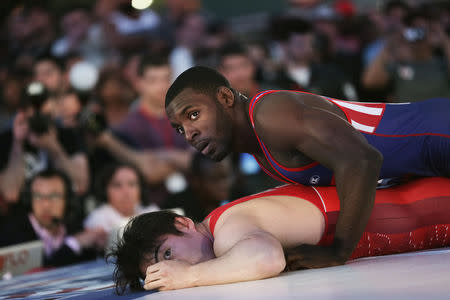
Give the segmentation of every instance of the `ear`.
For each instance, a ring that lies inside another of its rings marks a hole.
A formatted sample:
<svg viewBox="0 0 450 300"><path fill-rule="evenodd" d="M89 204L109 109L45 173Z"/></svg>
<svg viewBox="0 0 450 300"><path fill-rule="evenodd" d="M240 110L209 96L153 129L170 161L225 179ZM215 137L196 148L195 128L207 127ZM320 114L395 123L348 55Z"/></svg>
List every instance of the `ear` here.
<svg viewBox="0 0 450 300"><path fill-rule="evenodd" d="M180 231L184 232L186 231L195 230L195 224L193 220L187 217L179 216L180 217L175 217L175 222L174 224L176 228Z"/></svg>
<svg viewBox="0 0 450 300"><path fill-rule="evenodd" d="M232 90L231 89L224 86L220 86L217 90L216 95L217 99L220 103L226 107L232 107L234 104L235 100L235 96Z"/></svg>

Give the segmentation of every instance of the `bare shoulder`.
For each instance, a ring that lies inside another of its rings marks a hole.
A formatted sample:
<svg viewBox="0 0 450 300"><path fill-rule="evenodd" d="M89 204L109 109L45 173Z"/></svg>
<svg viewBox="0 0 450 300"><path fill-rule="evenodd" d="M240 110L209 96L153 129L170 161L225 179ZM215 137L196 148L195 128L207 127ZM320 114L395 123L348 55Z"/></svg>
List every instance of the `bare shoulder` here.
<svg viewBox="0 0 450 300"><path fill-rule="evenodd" d="M221 256L230 249L238 242L252 235L253 233L261 231L261 228L258 226L257 221L250 216L246 214L242 213L236 213L231 215L224 218L216 228L214 233L215 237L214 244L214 251L217 256Z"/></svg>

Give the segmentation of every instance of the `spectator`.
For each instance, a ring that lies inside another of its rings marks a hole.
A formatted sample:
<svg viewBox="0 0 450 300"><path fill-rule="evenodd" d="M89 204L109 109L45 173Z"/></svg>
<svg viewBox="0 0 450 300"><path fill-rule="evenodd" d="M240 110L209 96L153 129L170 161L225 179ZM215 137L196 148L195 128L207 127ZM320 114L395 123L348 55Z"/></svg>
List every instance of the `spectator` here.
<svg viewBox="0 0 450 300"><path fill-rule="evenodd" d="M198 50L202 48L206 40L207 26L207 22L205 17L199 13L192 13L184 17L176 29L176 44L170 55L170 64L173 70L172 78L175 78L187 69L195 65L196 64L197 54Z"/></svg>
<svg viewBox="0 0 450 300"><path fill-rule="evenodd" d="M412 12L404 19L404 28L392 34L382 50L374 61L366 68L363 78L363 84L368 88L377 88L385 86L392 80L393 90L390 102L405 102L418 101L435 97L450 97L450 86L449 82L450 76L450 39L439 23L431 23L425 12ZM434 46L439 46L443 53L442 57L434 55ZM437 45L432 41L438 41Z"/></svg>
<svg viewBox="0 0 450 300"><path fill-rule="evenodd" d="M33 67L34 76L35 80L41 82L52 95L58 96L68 89L68 83L64 75L64 65L62 60L52 56L48 55L44 55L37 58Z"/></svg>
<svg viewBox="0 0 450 300"><path fill-rule="evenodd" d="M87 158L84 152L83 143L76 131L69 128L60 127L51 119L53 99L49 98L42 84L38 83L31 83L27 89L28 96L24 107L15 116L12 126L0 133L2 144L0 151L0 192L7 203L16 203L24 180L49 167L54 167L67 173L73 182L77 194L81 195L87 191L89 176Z"/></svg>
<svg viewBox="0 0 450 300"><path fill-rule="evenodd" d="M134 90L121 72L119 68L106 67L101 72L95 90L96 95L99 101L100 106L98 109L102 111L105 116L108 127L117 127L125 118L127 116L129 107L135 96Z"/></svg>
<svg viewBox="0 0 450 300"><path fill-rule="evenodd" d="M188 175L188 187L185 191L170 196L163 208L167 209L178 208L183 209L185 215L197 221L201 221L214 209L230 200L233 181L233 171L230 158L226 158L220 162L215 162L200 153L195 153Z"/></svg>
<svg viewBox="0 0 450 300"><path fill-rule="evenodd" d="M146 207L142 207L142 201L144 197L145 188L143 179L138 172L133 166L126 164L119 163L107 166L102 172L96 185L96 198L102 204L88 215L84 223L85 227L93 229L99 227L103 228L107 233L122 226L133 216L146 212L155 211L159 209L156 205L152 204Z"/></svg>
<svg viewBox="0 0 450 300"><path fill-rule="evenodd" d="M0 230L0 247L36 240L41 240L44 245L44 266L61 266L95 258L96 249L102 249L106 240L106 234L102 229L98 228L81 231L81 224L77 224L74 214L76 210L70 180L62 172L50 169L37 173L25 187L22 196L22 202L27 213L13 216L5 222Z"/></svg>
<svg viewBox="0 0 450 300"><path fill-rule="evenodd" d="M317 42L317 35L314 31L310 23L300 19L286 19L285 27L286 31L283 35L284 41L285 57L286 59L284 68L280 70L277 81L277 83L285 89L290 89L301 90L340 99L353 100L357 100L356 90L352 84L340 70L330 64L318 61L316 48Z"/></svg>
<svg viewBox="0 0 450 300"><path fill-rule="evenodd" d="M168 177L177 171L187 171L191 157L191 153L185 141L171 126L166 116L164 104L165 94L170 85L172 72L166 56L155 55L143 59L139 69L139 101L136 106L128 115L117 129L122 135L127 135L137 142L141 151L131 156L129 152L121 152L117 143L112 142L108 136L104 135L102 141L105 146L123 161L127 161L139 168L147 182L151 184L150 197L156 204L161 205L167 196L167 191L164 184Z"/></svg>
<svg viewBox="0 0 450 300"><path fill-rule="evenodd" d="M247 50L240 43L229 43L221 48L219 51L219 56L218 69L229 81L235 89L247 97L251 98L257 94L257 92L270 89L276 89L275 85L265 82L258 82L256 79L256 67L254 63L251 59Z"/></svg>
<svg viewBox="0 0 450 300"><path fill-rule="evenodd" d="M10 124L13 117L17 111L21 103L22 92L23 86L23 79L18 75L12 74L8 75L3 85L2 93L0 101L0 130L4 129L8 125Z"/></svg>

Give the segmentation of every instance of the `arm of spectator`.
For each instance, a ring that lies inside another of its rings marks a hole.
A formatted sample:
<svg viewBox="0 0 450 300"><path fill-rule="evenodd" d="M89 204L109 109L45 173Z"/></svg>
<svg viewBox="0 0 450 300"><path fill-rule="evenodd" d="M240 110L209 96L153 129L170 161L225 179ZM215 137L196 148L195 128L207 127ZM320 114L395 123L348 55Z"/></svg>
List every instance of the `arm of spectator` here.
<svg viewBox="0 0 450 300"><path fill-rule="evenodd" d="M155 153L158 158L167 162L174 166L174 168L183 172L187 172L189 170L194 152L190 150L168 149L163 149L165 150L160 150Z"/></svg>
<svg viewBox="0 0 450 300"><path fill-rule="evenodd" d="M28 125L26 117L23 113L18 113L14 120L13 127L13 140L8 163L4 171L0 173L0 191L6 202L13 203L18 201L20 190L25 179L24 152L23 144L28 132Z"/></svg>
<svg viewBox="0 0 450 300"><path fill-rule="evenodd" d="M363 73L362 83L364 87L369 89L380 88L386 86L390 80L390 76L386 68L389 58L388 47L385 45L378 55L365 69Z"/></svg>
<svg viewBox="0 0 450 300"><path fill-rule="evenodd" d="M98 144L109 151L113 156L120 160L131 164L137 167L149 184L157 184L161 183L171 174L176 171L176 168L170 163L160 158L157 151L137 151L125 145L116 138L109 132L105 130L98 138Z"/></svg>
<svg viewBox="0 0 450 300"><path fill-rule="evenodd" d="M66 172L74 184L75 190L79 195L83 194L87 191L89 180L89 171L87 158L84 153L76 153L71 156L68 155L58 140L57 137L55 128L50 128L48 133L38 136L32 133L30 136L30 142L37 147L48 151L50 157L56 168Z"/></svg>

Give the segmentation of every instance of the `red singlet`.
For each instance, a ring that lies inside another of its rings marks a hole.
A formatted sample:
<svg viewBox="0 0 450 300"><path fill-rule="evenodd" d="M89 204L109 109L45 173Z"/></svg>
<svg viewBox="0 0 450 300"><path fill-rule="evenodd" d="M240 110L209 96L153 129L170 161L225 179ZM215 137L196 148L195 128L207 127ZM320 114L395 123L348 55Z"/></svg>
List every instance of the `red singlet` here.
<svg viewBox="0 0 450 300"><path fill-rule="evenodd" d="M374 207L368 223L362 237L351 256L352 259L361 257L383 255L441 247L450 245L450 238L448 234L450 223L450 179L435 177L419 179L413 182L386 189L377 190ZM335 187L317 187L298 185L286 185L281 187L239 199L218 208L208 215L211 233L214 235L215 226L222 213L234 205L257 198L268 196L294 196L307 200L319 208L325 219L325 229L319 245L330 245L333 241L336 224L339 213L339 199Z"/></svg>

